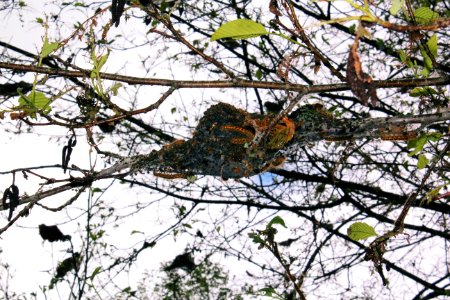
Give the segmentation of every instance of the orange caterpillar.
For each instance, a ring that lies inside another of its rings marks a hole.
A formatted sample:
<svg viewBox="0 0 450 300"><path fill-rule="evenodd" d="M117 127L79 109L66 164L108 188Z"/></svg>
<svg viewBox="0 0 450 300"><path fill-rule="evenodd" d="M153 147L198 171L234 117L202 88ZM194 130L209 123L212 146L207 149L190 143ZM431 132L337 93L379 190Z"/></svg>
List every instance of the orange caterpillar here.
<svg viewBox="0 0 450 300"><path fill-rule="evenodd" d="M407 141L413 139L417 137L417 132L413 131L408 131L405 126L391 126L389 127L380 129L380 139L388 141Z"/></svg>
<svg viewBox="0 0 450 300"><path fill-rule="evenodd" d="M241 138L232 138L230 143L237 144L242 144L251 142L255 137L256 133L264 132L268 130L271 122L274 119L271 117L266 117L263 119L253 119L249 118L245 120L244 125L252 126L255 132L245 128L233 125L225 125L221 126L221 131L232 131L237 132L245 136ZM265 146L266 148L274 150L280 149L284 147L284 145L292 139L295 133L295 122L284 116L270 131L268 134L268 140Z"/></svg>
<svg viewBox="0 0 450 300"><path fill-rule="evenodd" d="M408 141L413 139L417 137L417 133L412 131L411 132L395 133L384 133L380 135L380 137L382 140L389 141Z"/></svg>
<svg viewBox="0 0 450 300"><path fill-rule="evenodd" d="M176 173L162 173L154 171L153 174L155 176L166 179L187 179L188 176L186 174Z"/></svg>
<svg viewBox="0 0 450 300"><path fill-rule="evenodd" d="M255 134L251 131L247 129L238 126L230 125L224 125L220 127L222 131L232 131L240 133L243 135L247 136L246 137L240 138L233 138L231 139L231 143L236 144L244 144L253 140Z"/></svg>

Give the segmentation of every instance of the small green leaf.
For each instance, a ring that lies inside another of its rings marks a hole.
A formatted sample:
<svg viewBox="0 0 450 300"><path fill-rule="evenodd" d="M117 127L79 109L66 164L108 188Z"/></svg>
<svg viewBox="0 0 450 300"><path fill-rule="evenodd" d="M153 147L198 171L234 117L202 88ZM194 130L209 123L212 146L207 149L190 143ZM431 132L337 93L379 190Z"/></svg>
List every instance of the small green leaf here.
<svg viewBox="0 0 450 300"><path fill-rule="evenodd" d="M399 52L399 56L402 63L406 64L407 56L405 51L401 50Z"/></svg>
<svg viewBox="0 0 450 300"><path fill-rule="evenodd" d="M438 93L436 90L430 87L417 87L410 91L409 95L412 97L430 96Z"/></svg>
<svg viewBox="0 0 450 300"><path fill-rule="evenodd" d="M348 27L349 33L354 34L356 31L356 24L352 24L352 25Z"/></svg>
<svg viewBox="0 0 450 300"><path fill-rule="evenodd" d="M99 61L98 59L98 63L97 67L98 71L100 71L106 62L109 56L109 51L108 53L100 57Z"/></svg>
<svg viewBox="0 0 450 300"><path fill-rule="evenodd" d="M92 193L97 193L102 192L104 191L100 188L96 187L91 190Z"/></svg>
<svg viewBox="0 0 450 300"><path fill-rule="evenodd" d="M266 287L268 288L263 288L258 291L261 292L263 296L273 297L271 296L275 293L276 293L275 289L271 287Z"/></svg>
<svg viewBox="0 0 450 300"><path fill-rule="evenodd" d="M390 9L389 11L392 15L396 15L400 9L404 6L405 2L405 0L392 0L392 4Z"/></svg>
<svg viewBox="0 0 450 300"><path fill-rule="evenodd" d="M117 96L118 95L118 91L123 85L123 84L116 82L110 89L110 90L114 96Z"/></svg>
<svg viewBox="0 0 450 300"><path fill-rule="evenodd" d="M438 42L437 35L435 34L432 36L431 36L427 43L427 45L432 55L436 58L438 54Z"/></svg>
<svg viewBox="0 0 450 300"><path fill-rule="evenodd" d="M260 36L269 34L269 33L262 24L256 22L252 20L246 19L238 19L224 24L217 29L215 33L211 37L211 41L215 41L219 39L227 38L240 39L246 39Z"/></svg>
<svg viewBox="0 0 450 300"><path fill-rule="evenodd" d="M262 73L261 69L259 69L257 70L255 75L258 80L261 80L263 76L263 71Z"/></svg>
<svg viewBox="0 0 450 300"><path fill-rule="evenodd" d="M172 107L171 110L171 112L172 114L176 112L176 107Z"/></svg>
<svg viewBox="0 0 450 300"><path fill-rule="evenodd" d="M100 71L106 62L109 56L109 50L108 53L99 57L97 57L93 50L91 53L91 58L93 62L93 69L92 69L90 78L93 79L99 77L99 75Z"/></svg>
<svg viewBox="0 0 450 300"><path fill-rule="evenodd" d="M195 175L188 175L190 176L186 176L188 177L186 178L189 183L193 183L197 180L197 176Z"/></svg>
<svg viewBox="0 0 450 300"><path fill-rule="evenodd" d="M44 58L48 56L48 55L59 47L59 43L57 42L49 43L47 37L44 39L44 43L42 48L41 57Z"/></svg>
<svg viewBox="0 0 450 300"><path fill-rule="evenodd" d="M96 267L90 277L89 277L91 281L92 281L97 274L99 274L102 268L99 266L97 267Z"/></svg>
<svg viewBox="0 0 450 300"><path fill-rule="evenodd" d="M442 137L443 135L441 133L435 132L436 133L431 133L426 135L429 142L430 141L435 142L439 141Z"/></svg>
<svg viewBox="0 0 450 300"><path fill-rule="evenodd" d="M421 154L420 153L418 157L418 161L417 165L418 169L422 169L426 167L428 165L429 161L425 155Z"/></svg>
<svg viewBox="0 0 450 300"><path fill-rule="evenodd" d="M432 190L428 193L426 194L431 197L435 197L435 196L439 195L440 190L444 187L445 187L445 185L441 185Z"/></svg>
<svg viewBox="0 0 450 300"><path fill-rule="evenodd" d="M160 8L160 12L163 13L164 13L169 6L169 3L165 2L167 1L162 1Z"/></svg>
<svg viewBox="0 0 450 300"><path fill-rule="evenodd" d="M132 233L131 231L130 235L139 234L144 234L144 232L136 230L132 230Z"/></svg>
<svg viewBox="0 0 450 300"><path fill-rule="evenodd" d="M287 228L284 221L281 217L277 216L276 216L268 223L267 228L269 228L273 227L274 224L278 224L286 228Z"/></svg>
<svg viewBox="0 0 450 300"><path fill-rule="evenodd" d="M377 234L372 226L369 225L363 222L356 222L349 227L347 231L348 236L353 240L361 240L366 239L373 236L377 236Z"/></svg>
<svg viewBox="0 0 450 300"><path fill-rule="evenodd" d="M446 185L440 185L429 192L421 199L420 204L421 205L428 205L433 201L434 197L438 196L440 191Z"/></svg>
<svg viewBox="0 0 450 300"><path fill-rule="evenodd" d="M431 70L429 68L425 67L424 67L420 73L424 78L425 76L425 78L429 76Z"/></svg>
<svg viewBox="0 0 450 300"><path fill-rule="evenodd" d="M19 108L28 113L34 118L36 117L36 113L39 111L46 115L51 111L50 103L51 103L50 99L46 97L46 95L40 92L36 92L32 91L27 95L22 94L18 100L19 104Z"/></svg>
<svg viewBox="0 0 450 300"><path fill-rule="evenodd" d="M419 137L408 142L408 149L415 149L409 153L408 156L413 157L411 156L415 155L423 150L423 148L427 141L427 135L423 135Z"/></svg>
<svg viewBox="0 0 450 300"><path fill-rule="evenodd" d="M260 244L265 244L265 242L261 237L259 234L254 233L250 233L248 234L250 238L251 238L253 243Z"/></svg>
<svg viewBox="0 0 450 300"><path fill-rule="evenodd" d="M438 13L434 12L434 11L427 7L421 7L417 9L416 9L414 13L414 16L417 22L421 24L428 24L432 23L435 19L439 17Z"/></svg>
<svg viewBox="0 0 450 300"><path fill-rule="evenodd" d="M418 153L422 151L426 143L430 141L435 142L439 140L442 136L442 134L438 133L432 133L428 134L425 134L419 137L408 142L408 149L415 149L407 155L411 157Z"/></svg>
<svg viewBox="0 0 450 300"><path fill-rule="evenodd" d="M410 68L414 67L414 66L410 59L406 53L405 51L401 50L399 52L399 57L402 63L408 67Z"/></svg>
<svg viewBox="0 0 450 300"><path fill-rule="evenodd" d="M429 73L433 68L433 64L431 59L428 54L422 46L421 48L421 53L424 59L424 62L423 67L428 71L427 76Z"/></svg>

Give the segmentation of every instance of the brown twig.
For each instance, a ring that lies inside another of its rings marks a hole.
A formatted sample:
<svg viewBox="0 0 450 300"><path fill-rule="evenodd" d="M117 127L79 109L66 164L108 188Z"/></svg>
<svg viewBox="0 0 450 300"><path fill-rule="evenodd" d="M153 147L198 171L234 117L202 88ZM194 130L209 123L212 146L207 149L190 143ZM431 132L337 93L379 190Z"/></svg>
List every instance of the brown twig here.
<svg viewBox="0 0 450 300"><path fill-rule="evenodd" d="M158 10L155 6L151 7L146 6L142 8L145 12L159 21L172 33L174 38L183 44L187 47L197 55L201 57L206 61L214 65L224 73L230 78L235 79L236 75L225 67L225 66L214 58L205 54L204 52L193 45L184 38L177 29L174 28L170 19L168 15L161 15Z"/></svg>
<svg viewBox="0 0 450 300"><path fill-rule="evenodd" d="M323 63L331 72L334 75L342 81L346 81L345 76L339 72L321 52L315 46L308 37L305 33L303 28L299 22L296 14L295 9L290 1L285 1L283 0L282 3L291 22L295 29L295 30L290 29L281 22L278 17L276 19L277 23L291 34L299 38L313 54L315 60Z"/></svg>
<svg viewBox="0 0 450 300"><path fill-rule="evenodd" d="M433 171L436 165L445 155L449 153L450 149L450 139L444 148L437 157L434 158L426 173L422 179L421 183L418 189L408 197L404 204L401 212L394 224L394 228L376 239L372 242L366 250L366 254L365 259L373 262L376 269L383 281L383 285L387 285L388 281L385 277L383 271L382 265L383 261L383 256L386 251L386 246L388 241L393 237L403 232L404 226L404 221L412 205L416 200L418 195L424 187L426 182Z"/></svg>
<svg viewBox="0 0 450 300"><path fill-rule="evenodd" d="M278 243L274 241L274 236L275 232L276 232L274 228L270 228L266 230L265 231L266 237L267 237L265 246L274 256L281 265L283 268L289 281L294 285L294 288L296 292L299 296L301 300L306 300L306 296L305 295L301 289L301 284L297 283L297 279L291 272L289 266L285 261L279 251L278 247Z"/></svg>

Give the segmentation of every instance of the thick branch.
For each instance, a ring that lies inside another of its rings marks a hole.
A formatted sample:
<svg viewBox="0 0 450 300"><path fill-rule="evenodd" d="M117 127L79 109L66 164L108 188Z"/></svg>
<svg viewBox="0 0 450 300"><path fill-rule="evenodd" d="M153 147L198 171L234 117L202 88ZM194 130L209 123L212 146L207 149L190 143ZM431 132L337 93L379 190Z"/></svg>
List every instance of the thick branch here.
<svg viewBox="0 0 450 300"><path fill-rule="evenodd" d="M347 83L307 86L309 85L292 84L279 82L271 82L240 80L239 79L222 81L217 80L209 81L199 81L177 80L133 77L101 72L99 76L103 79L116 81L131 84L166 86L177 88L254 88L295 91L305 93L333 92L338 91L345 91L350 89ZM89 78L91 71L87 70L78 71L58 69L28 65L0 62L0 69L7 69L26 72L32 72L71 78ZM404 87L437 86L450 84L450 78L446 77L435 77L437 78L417 79L408 79L385 81L381 80L373 81L372 85L377 88L397 88Z"/></svg>

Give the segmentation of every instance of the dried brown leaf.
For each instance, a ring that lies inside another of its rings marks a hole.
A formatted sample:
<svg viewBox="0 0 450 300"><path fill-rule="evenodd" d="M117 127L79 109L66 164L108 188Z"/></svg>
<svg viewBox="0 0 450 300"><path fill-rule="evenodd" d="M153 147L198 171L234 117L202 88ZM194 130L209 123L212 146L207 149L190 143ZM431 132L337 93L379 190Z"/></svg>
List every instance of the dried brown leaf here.
<svg viewBox="0 0 450 300"><path fill-rule="evenodd" d="M372 84L372 79L370 75L362 71L362 67L360 59L357 50L359 46L359 39L360 38L356 37L354 42L350 49L349 54L347 66L347 80L353 93L364 105L368 105L369 98L371 100L371 104L375 106L379 100L376 93L376 88Z"/></svg>
<svg viewBox="0 0 450 300"><path fill-rule="evenodd" d="M269 11L277 16L282 16L282 15L278 8L278 4L277 0L271 0L269 6Z"/></svg>

